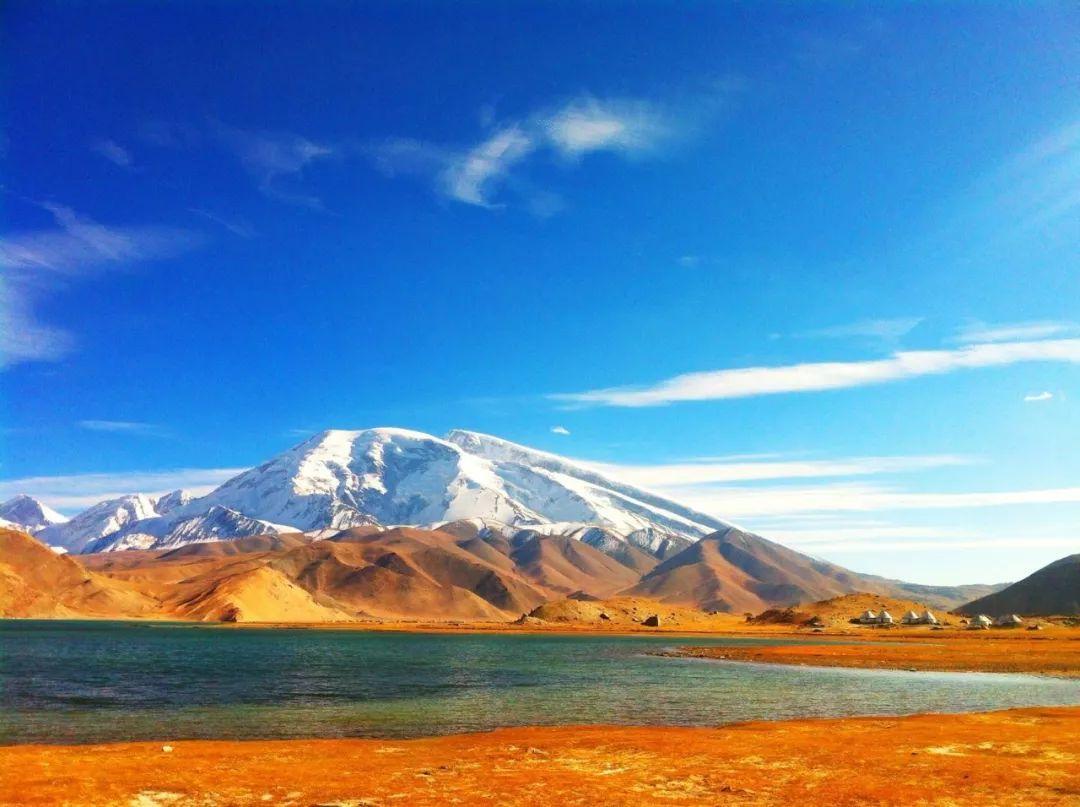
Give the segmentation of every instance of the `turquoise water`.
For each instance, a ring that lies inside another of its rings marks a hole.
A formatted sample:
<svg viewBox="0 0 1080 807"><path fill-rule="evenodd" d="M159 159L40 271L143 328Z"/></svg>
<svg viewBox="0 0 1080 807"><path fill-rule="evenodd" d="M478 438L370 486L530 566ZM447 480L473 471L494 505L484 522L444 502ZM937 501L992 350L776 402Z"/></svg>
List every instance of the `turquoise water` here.
<svg viewBox="0 0 1080 807"><path fill-rule="evenodd" d="M498 726L597 723L710 726L750 719L979 710L1016 706L1080 704L1080 682L1030 676L800 668L654 656L649 653L687 643L708 645L708 638L679 639L668 636L602 636L418 634L294 629L226 629L178 624L0 621L0 742L97 742L143 739L370 736L401 737L490 729ZM785 641L743 639L746 644L777 644Z"/></svg>

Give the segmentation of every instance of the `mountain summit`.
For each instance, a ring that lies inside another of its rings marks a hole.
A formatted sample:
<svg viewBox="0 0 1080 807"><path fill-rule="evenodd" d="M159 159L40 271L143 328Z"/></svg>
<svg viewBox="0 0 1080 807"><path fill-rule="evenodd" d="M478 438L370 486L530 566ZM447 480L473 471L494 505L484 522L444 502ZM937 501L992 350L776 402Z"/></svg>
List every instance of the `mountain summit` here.
<svg viewBox="0 0 1080 807"><path fill-rule="evenodd" d="M729 526L725 522L649 492L615 481L572 461L483 434L455 429L444 438L400 428L378 428L356 431L326 430L256 467L235 476L205 496L180 502L173 494L168 507L154 506L158 500L132 497L103 504L48 532L47 541L77 551L168 547L194 542L266 533L338 530L367 525L429 525L464 519L479 519L509 526L537 526L547 533L589 526L607 529L606 540L623 540L656 554Z"/></svg>
<svg viewBox="0 0 1080 807"><path fill-rule="evenodd" d="M69 520L62 515L33 497L20 494L0 504L0 519L15 525L29 533L33 534L49 526L63 523Z"/></svg>

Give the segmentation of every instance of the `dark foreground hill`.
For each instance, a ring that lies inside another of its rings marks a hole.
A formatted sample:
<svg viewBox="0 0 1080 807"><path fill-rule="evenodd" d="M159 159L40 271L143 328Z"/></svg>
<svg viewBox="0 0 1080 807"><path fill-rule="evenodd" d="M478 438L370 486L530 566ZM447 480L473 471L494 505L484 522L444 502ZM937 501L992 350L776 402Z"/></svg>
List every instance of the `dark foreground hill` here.
<svg viewBox="0 0 1080 807"><path fill-rule="evenodd" d="M1046 566L1027 577L997 592L972 601L958 608L957 612L971 615L981 613L991 614L1052 615L1080 615L1080 554L1074 554L1060 559Z"/></svg>

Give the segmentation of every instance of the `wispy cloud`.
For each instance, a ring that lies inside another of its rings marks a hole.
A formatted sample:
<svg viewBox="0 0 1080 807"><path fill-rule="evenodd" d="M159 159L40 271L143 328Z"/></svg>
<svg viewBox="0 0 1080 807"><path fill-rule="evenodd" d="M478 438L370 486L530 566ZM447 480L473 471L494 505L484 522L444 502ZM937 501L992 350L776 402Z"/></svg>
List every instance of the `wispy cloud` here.
<svg viewBox="0 0 1080 807"><path fill-rule="evenodd" d="M1032 393L1024 396L1022 401L1029 403L1044 402L1052 400L1054 397L1053 393L1046 391L1036 393Z"/></svg>
<svg viewBox="0 0 1080 807"><path fill-rule="evenodd" d="M900 317L902 318L868 319L852 323L808 330L793 334L797 338L819 338L838 339L857 338L877 340L887 342L895 342L912 331L924 320L920 317Z"/></svg>
<svg viewBox="0 0 1080 807"><path fill-rule="evenodd" d="M1080 323L1065 321L1051 321L1043 320L1004 324L990 325L979 322L971 322L958 329L955 340L966 344L981 343L1019 341L1080 336Z"/></svg>
<svg viewBox="0 0 1080 807"><path fill-rule="evenodd" d="M550 395L552 399L569 404L623 407L641 407L665 405L676 402L728 399L787 393L833 390L881 384L923 376L945 374L965 369L997 367L1029 362L1051 362L1080 363L1080 339L1052 340L976 344L949 350L900 351L885 359L860 361L803 363L783 366L757 366L693 373L676 376L651 386L605 388L578 393Z"/></svg>
<svg viewBox="0 0 1080 807"><path fill-rule="evenodd" d="M38 322L33 307L41 297L54 293L69 283L97 272L116 269L146 261L172 257L197 246L203 240L198 233L177 228L154 226L105 226L67 207L51 202L29 202L34 206L49 213L55 222L54 227L17 233L0 239L0 269L4 270L0 291L0 305L4 310L4 320L0 327L0 367L30 361L55 361L67 354L74 345L73 337L60 329Z"/></svg>
<svg viewBox="0 0 1080 807"><path fill-rule="evenodd" d="M845 512L871 512L999 507L1025 505L1048 505L1080 502L1080 487L1070 487L1004 491L935 493L902 491L883 485L848 482L839 482L828 484L802 486L794 485L707 487L699 486L676 486L662 488L662 492L705 512L721 514L726 518L743 520L799 514Z"/></svg>
<svg viewBox="0 0 1080 807"><path fill-rule="evenodd" d="M44 362L58 361L70 352L74 345L74 338L64 330L47 325L39 321L33 312L31 299L24 289L12 289L10 281L0 281L0 309L3 313L3 321L0 325L0 369L21 363L37 361Z"/></svg>
<svg viewBox="0 0 1080 807"><path fill-rule="evenodd" d="M489 130L477 143L463 148L429 143L417 139L393 138L368 146L364 150L379 170L390 177L401 174L433 177L436 192L446 198L469 205L493 209L505 206L508 188L538 215L549 215L562 207L557 195L532 188L529 183L513 175L514 169L546 155L558 157L566 164L575 163L588 154L605 151L627 156L641 155L655 150L676 129L673 120L656 105L641 99L599 99L592 96L581 96L556 106L497 123L492 119Z"/></svg>
<svg viewBox="0 0 1080 807"><path fill-rule="evenodd" d="M225 481L247 469L233 468L185 469L107 473L91 473L68 475L27 477L0 481L0 501L21 493L34 496L60 511L71 514L104 500L138 492L157 495L181 488L190 490L197 495L208 493Z"/></svg>
<svg viewBox="0 0 1080 807"><path fill-rule="evenodd" d="M337 153L334 147L293 133L247 130L218 123L211 127L218 140L238 158L246 171L255 181L260 192L271 198L319 210L325 209L319 197L284 186L301 178L306 168L317 161L333 157Z"/></svg>
<svg viewBox="0 0 1080 807"><path fill-rule="evenodd" d="M546 140L565 157L578 158L590 152L607 150L628 154L636 154L654 149L670 133L672 124L654 104L641 100L614 99L602 100L587 96L573 100L552 112L538 116L537 124Z"/></svg>
<svg viewBox="0 0 1080 807"><path fill-rule="evenodd" d="M254 238L257 234L253 227L245 222L226 218L201 208L188 208L189 212L201 217L218 225L234 235L247 239Z"/></svg>
<svg viewBox="0 0 1080 807"><path fill-rule="evenodd" d="M703 461L644 465L584 463L602 473L642 487L658 489L668 489L688 485L702 485L740 481L861 476L912 472L937 468L971 465L975 460L966 457L951 455L858 457L816 460Z"/></svg>
<svg viewBox="0 0 1080 807"><path fill-rule="evenodd" d="M920 248L921 253L938 261L949 255L961 256L966 263L1005 259L1022 258L1036 248L1043 256L1054 256L1054 260L1067 260L1074 255L1076 240L1080 233L1080 156L1080 121L1073 120L1022 149L972 186L967 193L952 203L953 210L943 210L936 218L940 226Z"/></svg>
<svg viewBox="0 0 1080 807"><path fill-rule="evenodd" d="M164 436L168 431L157 424L133 421L99 420L81 420L78 424L81 428L92 431L147 436Z"/></svg>
<svg viewBox="0 0 1080 807"><path fill-rule="evenodd" d="M807 546L803 546L803 550L815 554L823 552L858 552L862 553L883 552L940 552L946 550L1038 549L1072 549L1076 547L1076 538L1064 536L1046 537L1021 535L1009 537L995 538L984 537L965 540L950 540L934 536L932 540L873 540L854 542L824 542Z"/></svg>
<svg viewBox="0 0 1080 807"><path fill-rule="evenodd" d="M550 431L554 434L564 436L568 436L572 433L568 429L560 425L552 427Z"/></svg>
<svg viewBox="0 0 1080 807"><path fill-rule="evenodd" d="M133 159L129 151L111 139L104 139L94 142L91 146L91 150L98 154L110 162L122 168L129 169L133 167Z"/></svg>
<svg viewBox="0 0 1080 807"><path fill-rule="evenodd" d="M492 207L496 190L511 168L535 148L534 141L517 125L502 130L459 157L452 159L440 176L443 192L449 197L468 204L484 207Z"/></svg>

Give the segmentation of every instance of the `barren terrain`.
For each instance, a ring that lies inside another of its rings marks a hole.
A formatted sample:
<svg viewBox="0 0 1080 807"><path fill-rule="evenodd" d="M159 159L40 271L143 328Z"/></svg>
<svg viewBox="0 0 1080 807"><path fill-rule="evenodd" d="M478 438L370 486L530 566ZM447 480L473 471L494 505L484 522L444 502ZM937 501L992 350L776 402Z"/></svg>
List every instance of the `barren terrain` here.
<svg viewBox="0 0 1080 807"><path fill-rule="evenodd" d="M994 805L1011 804L1074 805L1080 802L1080 708L1017 710L978 714L760 722L713 729L595 727L515 728L485 733L403 741L363 740L218 742L214 741L172 741L94 746L16 746L0 748L0 803L51 805L244 805L431 805L454 804L547 805L797 804L806 805Z"/></svg>

